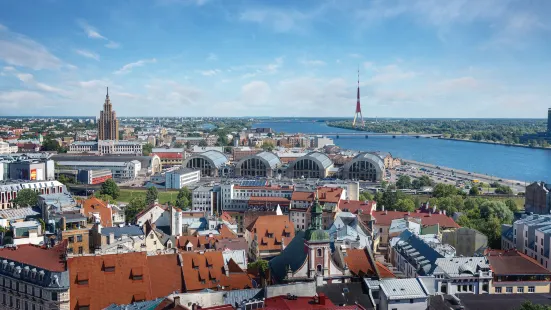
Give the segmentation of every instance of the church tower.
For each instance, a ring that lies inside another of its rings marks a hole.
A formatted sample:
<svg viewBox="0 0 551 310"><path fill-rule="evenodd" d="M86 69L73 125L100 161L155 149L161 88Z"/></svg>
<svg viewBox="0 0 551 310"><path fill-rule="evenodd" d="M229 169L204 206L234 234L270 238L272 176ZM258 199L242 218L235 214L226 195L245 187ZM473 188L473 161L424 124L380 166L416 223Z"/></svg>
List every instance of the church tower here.
<svg viewBox="0 0 551 310"><path fill-rule="evenodd" d="M332 272L330 269L331 257L330 240L328 232L322 229L322 223L323 211L321 206L319 203L318 194L316 190L314 204L311 207L311 222L309 227L305 233L305 248L308 252L308 277L310 278L323 279L324 276L329 276Z"/></svg>
<svg viewBox="0 0 551 310"><path fill-rule="evenodd" d="M98 123L98 140L112 140L119 141L119 121L117 120L116 113L112 108L112 105L109 96L108 89L107 87L107 92L105 102L104 101L103 109L100 113L100 117Z"/></svg>

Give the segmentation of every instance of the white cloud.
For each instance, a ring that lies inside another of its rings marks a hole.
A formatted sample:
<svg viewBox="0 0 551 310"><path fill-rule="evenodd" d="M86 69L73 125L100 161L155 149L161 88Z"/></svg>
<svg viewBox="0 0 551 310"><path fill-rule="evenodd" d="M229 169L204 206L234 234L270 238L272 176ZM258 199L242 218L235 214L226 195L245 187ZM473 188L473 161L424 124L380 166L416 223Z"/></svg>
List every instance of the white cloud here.
<svg viewBox="0 0 551 310"><path fill-rule="evenodd" d="M214 61L218 60L218 59L217 55L213 53L209 53L209 54L206 59L208 61Z"/></svg>
<svg viewBox="0 0 551 310"><path fill-rule="evenodd" d="M32 91L26 91L16 90L14 91L0 92L0 106L7 111L7 109L21 109L25 108L28 112L30 108L40 105L45 98L42 94ZM21 113L21 110L15 110L19 113Z"/></svg>
<svg viewBox="0 0 551 310"><path fill-rule="evenodd" d="M107 47L105 48L116 49L120 47L120 44L117 42L113 41L109 41L108 43L103 46Z"/></svg>
<svg viewBox="0 0 551 310"><path fill-rule="evenodd" d="M99 33L93 26L89 25L86 21L81 20L79 21L78 22L79 26L83 29L86 35L90 38L95 39L99 39L108 40L108 39Z"/></svg>
<svg viewBox="0 0 551 310"><path fill-rule="evenodd" d="M218 69L212 69L210 70L202 70L196 71L200 74L204 76L214 76L220 73L221 71Z"/></svg>
<svg viewBox="0 0 551 310"><path fill-rule="evenodd" d="M32 82L34 80L34 76L32 74L26 73L17 73L16 76L18 79L25 83Z"/></svg>
<svg viewBox="0 0 551 310"><path fill-rule="evenodd" d="M481 86L481 82L473 77L467 76L469 77L463 77L450 79L441 81L436 83L435 86L442 91L450 92L455 91L459 91L467 89L472 89Z"/></svg>
<svg viewBox="0 0 551 310"><path fill-rule="evenodd" d="M54 93L60 94L64 94L64 92L63 90L43 83L36 83L36 87L41 90Z"/></svg>
<svg viewBox="0 0 551 310"><path fill-rule="evenodd" d="M133 68L140 67L146 64L151 63L156 63L156 59L154 58L150 59L145 59L139 60L135 62L124 65L122 68L114 72L114 74L123 74L131 72Z"/></svg>
<svg viewBox="0 0 551 310"><path fill-rule="evenodd" d="M161 5L170 5L177 4L202 6L208 3L211 0L156 0L157 3Z"/></svg>
<svg viewBox="0 0 551 310"><path fill-rule="evenodd" d="M0 33L0 59L9 65L30 68L35 70L50 69L55 69L59 68L63 65L62 61L48 51L48 49L39 43L27 37L17 33L9 31L5 26Z"/></svg>
<svg viewBox="0 0 551 310"><path fill-rule="evenodd" d="M100 59L99 55L96 53L86 50L80 49L78 49L74 52L84 57L93 59L97 61L101 60Z"/></svg>
<svg viewBox="0 0 551 310"><path fill-rule="evenodd" d="M88 89L93 88L97 88L99 87L104 88L111 84L107 81L103 80L90 80L88 81L81 81L76 84L80 86L80 87Z"/></svg>
<svg viewBox="0 0 551 310"><path fill-rule="evenodd" d="M357 53L351 53L347 55L352 58L360 58L363 56Z"/></svg>
<svg viewBox="0 0 551 310"><path fill-rule="evenodd" d="M265 70L269 73L274 73L278 71L282 66L284 62L283 57L277 57L274 61L273 63L268 64L265 68Z"/></svg>
<svg viewBox="0 0 551 310"><path fill-rule="evenodd" d="M271 93L271 88L266 82L262 81L253 81L242 86L241 91L241 100L243 103L251 105L262 104L268 101Z"/></svg>
<svg viewBox="0 0 551 310"><path fill-rule="evenodd" d="M324 61L320 60L301 60L300 63L307 66L323 66L327 64Z"/></svg>

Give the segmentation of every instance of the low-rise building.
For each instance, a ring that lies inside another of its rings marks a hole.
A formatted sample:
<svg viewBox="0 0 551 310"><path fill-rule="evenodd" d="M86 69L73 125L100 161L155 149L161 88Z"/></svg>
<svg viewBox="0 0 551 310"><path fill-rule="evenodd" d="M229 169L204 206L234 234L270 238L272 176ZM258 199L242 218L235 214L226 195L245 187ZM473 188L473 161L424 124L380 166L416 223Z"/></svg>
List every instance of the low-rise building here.
<svg viewBox="0 0 551 310"><path fill-rule="evenodd" d="M175 189L180 189L200 181L201 174L200 170L187 168L179 168L181 169L166 172L166 188Z"/></svg>
<svg viewBox="0 0 551 310"><path fill-rule="evenodd" d="M142 142L129 141L119 140L120 141L112 140L101 140L96 142L92 141L77 141L70 144L69 147L68 153L87 153L103 155L104 154L133 155L142 155L143 146Z"/></svg>
<svg viewBox="0 0 551 310"><path fill-rule="evenodd" d="M209 186L201 186L192 190L192 211L203 212L212 215L216 212L218 214L219 198L219 190L216 190L215 187Z"/></svg>
<svg viewBox="0 0 551 310"><path fill-rule="evenodd" d="M133 179L137 177L142 169L141 162L137 160L131 160L126 162L122 162L88 161L61 161L57 162L59 169L87 170L110 170L114 179L124 180L125 179Z"/></svg>
<svg viewBox="0 0 551 310"><path fill-rule="evenodd" d="M94 185L95 184L101 184L108 180L113 178L113 174L111 170L107 169L99 170L92 170L88 169L90 170L79 170L77 176L78 181L84 184Z"/></svg>
<svg viewBox="0 0 551 310"><path fill-rule="evenodd" d="M11 225L13 237L13 244L18 245L25 244L29 244L40 245L44 244L44 239L42 227L40 222L33 220L28 221L14 223Z"/></svg>
<svg viewBox="0 0 551 310"><path fill-rule="evenodd" d="M9 247L0 248L0 285L2 289L0 303L0 309L52 309L67 310L71 309L69 303L69 292L70 288L69 273L64 258L66 244L62 243L50 248L27 244Z"/></svg>
<svg viewBox="0 0 551 310"><path fill-rule="evenodd" d="M380 280L380 296L379 307L376 309L387 310L427 310L429 292L420 278L414 278L412 279L384 279Z"/></svg>
<svg viewBox="0 0 551 310"><path fill-rule="evenodd" d="M41 194L49 194L62 193L66 192L66 187L61 183L57 181L13 181L9 181L0 183L0 209L5 209L13 207L12 200L16 197L18 192L23 189L31 189Z"/></svg>
<svg viewBox="0 0 551 310"><path fill-rule="evenodd" d="M487 258L483 256L481 257L463 257L439 258L435 261L437 266L433 274L435 279L435 286L434 288L436 293L456 295L466 293L480 294L489 293L492 283L493 275Z"/></svg>
<svg viewBox="0 0 551 310"><path fill-rule="evenodd" d="M163 168L175 166L181 166L185 157L185 152L184 148L153 148L152 153L160 158L161 164Z"/></svg>
<svg viewBox="0 0 551 310"><path fill-rule="evenodd" d="M503 225L502 230L502 249L515 249L525 254L539 262L543 266L551 271L551 265L549 255L551 244L551 215L546 215L534 214L532 215L525 215L520 219L514 222L512 226Z"/></svg>
<svg viewBox="0 0 551 310"><path fill-rule="evenodd" d="M549 214L551 210L551 185L544 182L535 182L527 186L526 185L525 198L525 212L531 212L537 214Z"/></svg>
<svg viewBox="0 0 551 310"><path fill-rule="evenodd" d="M540 265L537 261L518 251L514 250L509 250L505 251L499 250L491 250L486 253L493 275L492 285L490 289L490 294L507 294L530 293L549 293L551 286L551 272Z"/></svg>

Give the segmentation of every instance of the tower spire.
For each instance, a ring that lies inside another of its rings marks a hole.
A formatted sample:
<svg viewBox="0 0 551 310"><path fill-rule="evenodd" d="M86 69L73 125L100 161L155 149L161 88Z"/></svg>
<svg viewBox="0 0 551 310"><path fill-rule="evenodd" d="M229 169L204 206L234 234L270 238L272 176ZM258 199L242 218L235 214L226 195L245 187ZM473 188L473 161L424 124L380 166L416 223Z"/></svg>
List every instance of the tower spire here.
<svg viewBox="0 0 551 310"><path fill-rule="evenodd" d="M365 124L361 110L360 99L360 93L359 74L359 64L358 66L358 73L357 92L357 101L355 114L353 122L353 124L351 125L356 126L356 121L361 121L361 126L365 128ZM359 114L359 118L358 120L358 116Z"/></svg>
<svg viewBox="0 0 551 310"><path fill-rule="evenodd" d="M108 87L107 88L106 98L109 98Z"/></svg>

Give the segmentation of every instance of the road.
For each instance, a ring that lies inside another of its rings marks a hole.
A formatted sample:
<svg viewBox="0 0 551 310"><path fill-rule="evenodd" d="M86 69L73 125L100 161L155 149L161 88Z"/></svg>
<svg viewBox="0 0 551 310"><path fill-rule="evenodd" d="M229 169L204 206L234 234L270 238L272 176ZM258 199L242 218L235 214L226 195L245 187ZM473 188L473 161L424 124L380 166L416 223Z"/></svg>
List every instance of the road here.
<svg viewBox="0 0 551 310"><path fill-rule="evenodd" d="M469 183L473 180L479 180L480 182L489 183L497 182L503 185L511 187L514 193L525 192L526 183L522 181L504 179L496 177L445 167L408 160L403 160L404 165L398 170L402 171L395 171L392 175L391 182L395 182L398 174L406 174L412 177L420 178L423 175L427 175L436 182L439 183L456 184L457 182L464 183ZM430 171L421 171L420 168L428 169ZM408 170L408 167L412 167L415 169Z"/></svg>

